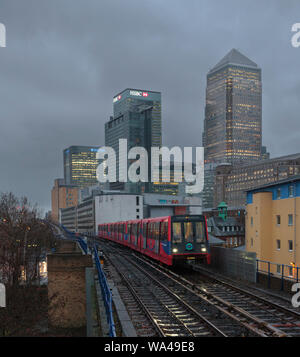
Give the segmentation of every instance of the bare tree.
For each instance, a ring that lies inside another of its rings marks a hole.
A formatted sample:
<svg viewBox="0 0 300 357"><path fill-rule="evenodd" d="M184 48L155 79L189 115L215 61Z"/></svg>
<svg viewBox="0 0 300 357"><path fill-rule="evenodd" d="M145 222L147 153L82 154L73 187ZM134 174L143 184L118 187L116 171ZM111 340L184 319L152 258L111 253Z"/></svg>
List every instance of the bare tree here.
<svg viewBox="0 0 300 357"><path fill-rule="evenodd" d="M12 334L16 326L22 326L22 322L31 324L32 320L39 317L38 308L38 304L35 306L37 313L33 315L32 310L34 306L29 305L39 298L34 287L39 280L39 272L38 265L42 255L55 246L55 241L50 226L40 218L37 206L32 206L28 201L26 197L18 198L11 193L2 193L0 196L0 281L6 284L8 300L7 308L0 310L0 332L3 327Z"/></svg>

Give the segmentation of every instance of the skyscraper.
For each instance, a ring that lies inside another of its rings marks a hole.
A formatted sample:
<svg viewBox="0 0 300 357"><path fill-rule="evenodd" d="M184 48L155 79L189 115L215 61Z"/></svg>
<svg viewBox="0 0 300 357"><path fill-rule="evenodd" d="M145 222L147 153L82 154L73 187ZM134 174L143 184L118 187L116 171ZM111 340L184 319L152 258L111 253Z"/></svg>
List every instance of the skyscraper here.
<svg viewBox="0 0 300 357"><path fill-rule="evenodd" d="M113 115L105 125L105 145L113 148L116 154L117 168L119 167L119 139L127 139L128 150L136 146L144 147L147 151L150 165L151 146L155 146L159 147L162 145L161 122L161 93L152 91L132 89L128 88L116 95L113 99ZM130 192L137 193L146 188L141 183L135 184L118 182L118 169L117 171L117 182L109 184L111 189L125 189Z"/></svg>
<svg viewBox="0 0 300 357"><path fill-rule="evenodd" d="M233 49L207 73L206 99L204 129L202 138L204 149L204 155L206 167L209 166L205 171L205 183L203 197L203 206L207 208L212 206L213 199L213 187L216 164L225 163L229 163L235 165L241 165L261 159L262 137L262 98L261 69L251 60L242 54L237 49Z"/></svg>
<svg viewBox="0 0 300 357"><path fill-rule="evenodd" d="M72 146L64 150L63 154L64 162L64 177L66 185L75 185L79 187L91 186L99 183L96 176L96 170L99 164L96 158L96 154L99 148L92 146Z"/></svg>
<svg viewBox="0 0 300 357"><path fill-rule="evenodd" d="M262 134L262 99L261 70L255 63L235 49L232 49L219 63L210 70L207 76L206 101L203 140L203 145L205 149L205 162L228 162L234 164L240 164L257 160L261 158Z"/></svg>

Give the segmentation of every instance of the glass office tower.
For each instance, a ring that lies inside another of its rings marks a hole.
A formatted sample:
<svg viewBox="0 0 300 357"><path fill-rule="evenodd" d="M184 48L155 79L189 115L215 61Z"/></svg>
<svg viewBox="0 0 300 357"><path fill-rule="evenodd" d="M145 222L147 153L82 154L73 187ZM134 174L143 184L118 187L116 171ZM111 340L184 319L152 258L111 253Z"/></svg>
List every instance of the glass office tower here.
<svg viewBox="0 0 300 357"><path fill-rule="evenodd" d="M261 69L252 61L235 49L232 49L217 65L210 70L207 76L206 102L204 126L203 141L203 145L205 149L205 162L228 162L234 164L241 164L257 160L261 158L262 134L262 100Z"/></svg>
<svg viewBox="0 0 300 357"><path fill-rule="evenodd" d="M99 160L96 159L96 154L99 148L100 147L88 146L71 146L63 151L64 163L64 173L65 183L68 185L75 185L79 187L91 186L99 183L96 176L96 170L99 164Z"/></svg>
<svg viewBox="0 0 300 357"><path fill-rule="evenodd" d="M232 49L218 64L211 69L207 75L206 101L204 127L203 136L204 156L206 166L227 163L235 165L241 165L253 162L261 158L262 138L262 95L261 70L255 63L235 49ZM204 190L207 197L203 197L203 204L206 208L211 207L213 200L213 188L209 186L215 182L211 175L212 171L208 169L205 171L210 174L205 174L205 183Z"/></svg>
<svg viewBox="0 0 300 357"><path fill-rule="evenodd" d="M105 145L113 148L116 154L117 168L119 167L119 139L127 139L128 151L133 147L139 146L143 147L147 150L149 165L151 161L151 146L161 147L162 143L161 124L161 93L152 91L133 89L128 88L116 95L113 99L113 115L105 125ZM125 190L133 193L137 193L150 190L142 183L129 183L118 182L110 184L111 189ZM147 173L151 173L150 166ZM118 179L118 168L116 174ZM127 164L130 165L130 160Z"/></svg>

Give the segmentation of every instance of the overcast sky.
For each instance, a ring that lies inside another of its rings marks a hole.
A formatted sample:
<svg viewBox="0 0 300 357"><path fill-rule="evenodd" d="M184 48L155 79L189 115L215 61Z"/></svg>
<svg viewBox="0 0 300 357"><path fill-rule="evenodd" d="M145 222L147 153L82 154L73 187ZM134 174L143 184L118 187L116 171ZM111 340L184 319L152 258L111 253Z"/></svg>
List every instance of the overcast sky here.
<svg viewBox="0 0 300 357"><path fill-rule="evenodd" d="M126 87L162 91L163 145L201 146L201 136L203 128L206 74L231 48L237 48L262 68L263 99L263 144L267 145L272 157L300 152L300 49L291 46L291 26L300 20L300 1L270 0L233 1L227 0L106 0L0 0L0 22L6 26L7 36L7 48L0 48L0 108L1 118L0 141L0 160L1 164L0 191L12 191L18 195L27 195L32 202L37 202L43 209L50 209L50 192L55 178L63 177L63 149L71 145L104 145L104 124L112 113L112 97Z"/></svg>

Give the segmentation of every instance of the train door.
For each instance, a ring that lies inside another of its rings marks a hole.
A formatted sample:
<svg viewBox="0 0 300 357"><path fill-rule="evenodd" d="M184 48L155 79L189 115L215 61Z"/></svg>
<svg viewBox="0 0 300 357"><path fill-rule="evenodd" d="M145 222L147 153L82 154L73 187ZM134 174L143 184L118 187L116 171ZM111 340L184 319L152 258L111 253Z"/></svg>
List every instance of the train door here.
<svg viewBox="0 0 300 357"><path fill-rule="evenodd" d="M147 231L148 227L148 223L144 223L143 226L143 240L142 244L143 242L142 246L143 250L147 248L147 244L148 230Z"/></svg>
<svg viewBox="0 0 300 357"><path fill-rule="evenodd" d="M138 239L139 235L140 225L139 223L135 223L134 236L134 245L137 249L138 245Z"/></svg>
<svg viewBox="0 0 300 357"><path fill-rule="evenodd" d="M161 231L160 233L161 227L161 222L157 222L153 225L155 225L155 253L158 254L159 254L160 242L160 237Z"/></svg>
<svg viewBox="0 0 300 357"><path fill-rule="evenodd" d="M153 224L152 222L148 224L148 228L147 243L147 248L150 252L152 250L152 246L153 234Z"/></svg>
<svg viewBox="0 0 300 357"><path fill-rule="evenodd" d="M161 222L161 228L160 241L160 245L166 254L170 254L169 250L168 237L168 223L166 220L165 222ZM160 254L161 254L160 250L159 253Z"/></svg>

